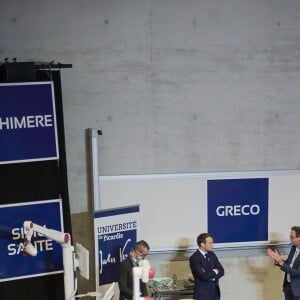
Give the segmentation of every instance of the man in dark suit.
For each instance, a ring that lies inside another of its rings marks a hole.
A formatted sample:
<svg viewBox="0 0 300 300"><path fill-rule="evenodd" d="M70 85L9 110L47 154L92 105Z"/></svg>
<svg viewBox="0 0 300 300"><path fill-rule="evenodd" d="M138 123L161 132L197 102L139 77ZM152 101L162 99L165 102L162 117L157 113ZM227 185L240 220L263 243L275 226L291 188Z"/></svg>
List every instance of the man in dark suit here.
<svg viewBox="0 0 300 300"><path fill-rule="evenodd" d="M215 253L212 251L213 247L213 238L211 234L207 233L201 233L197 238L197 244L199 248L193 253L189 260L190 262L190 266L194 279L194 299L199 300L220 300L220 295L219 280L224 274L224 269L217 257Z"/></svg>
<svg viewBox="0 0 300 300"><path fill-rule="evenodd" d="M141 240L136 243L132 249L129 256L125 260L120 263L119 270L119 274L118 281L120 293L119 300L132 300L133 296L133 274L132 268L138 265L140 260L143 260L148 254L150 248L147 242ZM148 296L146 283L145 283L140 280L140 296L143 297Z"/></svg>
<svg viewBox="0 0 300 300"><path fill-rule="evenodd" d="M290 238L292 246L287 259L284 261L282 254L277 251L277 249L273 249L269 248L266 253L274 260L276 265L280 267L281 270L285 272L283 283L283 292L286 300L300 300L300 255L299 257L300 249L300 227L296 226L292 226L290 233Z"/></svg>

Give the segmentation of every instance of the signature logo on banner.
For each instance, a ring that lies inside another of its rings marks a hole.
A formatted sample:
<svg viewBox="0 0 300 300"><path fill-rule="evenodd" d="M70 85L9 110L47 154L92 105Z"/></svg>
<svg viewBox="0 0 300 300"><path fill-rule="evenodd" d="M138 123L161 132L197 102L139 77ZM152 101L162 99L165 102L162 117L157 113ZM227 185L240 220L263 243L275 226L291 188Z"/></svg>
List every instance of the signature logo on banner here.
<svg viewBox="0 0 300 300"><path fill-rule="evenodd" d="M111 253L107 253L107 255L104 259L103 255L103 251L101 249L99 252L99 260L100 258L99 264L99 268L100 274L101 274L103 270L103 266L110 264L116 264L120 262L121 262L127 258L128 254L124 253L127 252L128 252L128 250L127 246L131 241L131 239L127 239L125 243L122 247L118 249L119 255L118 257L113 256ZM130 252L130 249L129 250Z"/></svg>

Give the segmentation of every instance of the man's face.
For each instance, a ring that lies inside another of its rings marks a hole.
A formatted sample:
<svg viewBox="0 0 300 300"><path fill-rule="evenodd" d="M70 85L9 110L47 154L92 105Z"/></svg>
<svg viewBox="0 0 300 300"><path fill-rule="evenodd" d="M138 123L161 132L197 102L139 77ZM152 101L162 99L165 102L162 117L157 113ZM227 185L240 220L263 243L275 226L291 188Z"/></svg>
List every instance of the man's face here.
<svg viewBox="0 0 300 300"><path fill-rule="evenodd" d="M141 260L145 259L146 255L147 256L149 251L148 250L146 247L142 247L139 249L135 250L135 253L136 259Z"/></svg>
<svg viewBox="0 0 300 300"><path fill-rule="evenodd" d="M211 237L207 237L205 241L205 243L201 243L201 247L203 251L207 252L208 251L212 251L214 243L213 245L213 238Z"/></svg>
<svg viewBox="0 0 300 300"><path fill-rule="evenodd" d="M295 246L300 247L300 237L297 237L296 232L293 230L291 230L290 235L291 244Z"/></svg>

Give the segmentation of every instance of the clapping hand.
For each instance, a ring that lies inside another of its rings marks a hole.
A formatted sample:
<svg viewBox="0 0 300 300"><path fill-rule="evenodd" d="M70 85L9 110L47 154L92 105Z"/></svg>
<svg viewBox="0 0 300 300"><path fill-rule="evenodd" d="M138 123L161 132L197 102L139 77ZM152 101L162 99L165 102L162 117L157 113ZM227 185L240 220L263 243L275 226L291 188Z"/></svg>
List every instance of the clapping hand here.
<svg viewBox="0 0 300 300"><path fill-rule="evenodd" d="M279 250L275 249L274 250L270 248L268 248L267 251L268 256L274 260L277 264L282 265L284 261L283 260L282 254L277 251Z"/></svg>

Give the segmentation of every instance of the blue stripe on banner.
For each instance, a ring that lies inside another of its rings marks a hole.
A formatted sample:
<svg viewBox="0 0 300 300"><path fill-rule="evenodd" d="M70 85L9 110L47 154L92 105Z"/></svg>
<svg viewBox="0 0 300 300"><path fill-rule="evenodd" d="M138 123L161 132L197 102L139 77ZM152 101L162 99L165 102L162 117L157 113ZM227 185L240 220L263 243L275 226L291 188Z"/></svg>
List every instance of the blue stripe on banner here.
<svg viewBox="0 0 300 300"><path fill-rule="evenodd" d="M131 206L129 207L112 209L102 210L94 213L94 218L104 217L118 215L126 214L131 213L139 212L139 206Z"/></svg>

